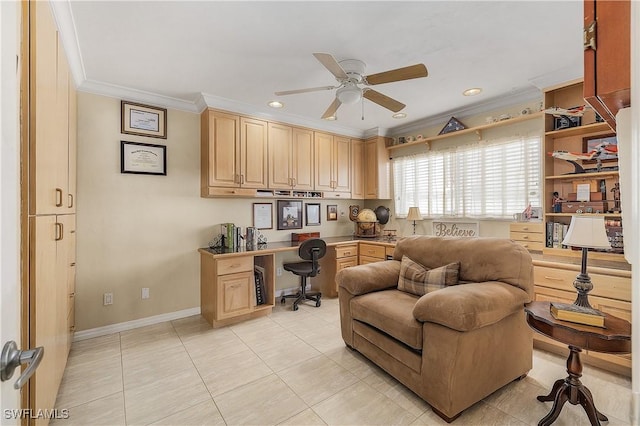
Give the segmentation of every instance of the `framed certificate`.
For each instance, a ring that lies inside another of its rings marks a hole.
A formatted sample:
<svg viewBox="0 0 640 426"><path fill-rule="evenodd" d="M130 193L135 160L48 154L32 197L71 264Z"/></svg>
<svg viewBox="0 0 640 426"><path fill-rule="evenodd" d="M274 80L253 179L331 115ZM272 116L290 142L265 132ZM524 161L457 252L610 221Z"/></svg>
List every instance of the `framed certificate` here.
<svg viewBox="0 0 640 426"><path fill-rule="evenodd" d="M273 203L253 203L253 226L258 229L273 229L273 222L272 213Z"/></svg>
<svg viewBox="0 0 640 426"><path fill-rule="evenodd" d="M121 141L121 173L163 175L167 174L166 166L167 162L166 157L166 146L123 141Z"/></svg>
<svg viewBox="0 0 640 426"><path fill-rule="evenodd" d="M167 113L166 109L125 101L121 101L121 133L128 134L153 137L167 139L167 123L166 119Z"/></svg>

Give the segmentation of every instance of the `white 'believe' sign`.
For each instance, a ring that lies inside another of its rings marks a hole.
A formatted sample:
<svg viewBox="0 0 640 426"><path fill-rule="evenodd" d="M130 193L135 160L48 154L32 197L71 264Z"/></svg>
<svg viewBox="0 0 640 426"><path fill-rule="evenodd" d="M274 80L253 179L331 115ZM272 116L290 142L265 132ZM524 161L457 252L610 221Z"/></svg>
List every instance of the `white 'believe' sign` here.
<svg viewBox="0 0 640 426"><path fill-rule="evenodd" d="M434 221L433 224L434 235L440 237L450 236L459 237L474 237L478 236L478 222L440 222Z"/></svg>

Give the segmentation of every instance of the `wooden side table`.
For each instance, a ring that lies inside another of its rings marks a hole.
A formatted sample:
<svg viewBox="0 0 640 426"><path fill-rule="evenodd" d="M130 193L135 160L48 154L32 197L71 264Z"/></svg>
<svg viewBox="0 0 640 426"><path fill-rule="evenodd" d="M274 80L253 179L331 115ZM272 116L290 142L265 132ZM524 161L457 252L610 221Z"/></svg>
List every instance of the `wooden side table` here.
<svg viewBox="0 0 640 426"><path fill-rule="evenodd" d="M622 354L631 352L631 324L625 320L605 313L605 328L584 325L558 320L551 315L549 302L531 302L525 306L527 322L534 330L548 337L568 345L570 351L567 361L567 377L556 381L548 395L537 396L537 399L542 402L553 401L553 406L551 410L537 425L546 426L552 424L558 417L564 404L568 402L574 405L579 404L583 406L592 425L600 425L600 421L608 421L607 417L596 409L592 395L588 388L581 383L582 367L579 354L583 349L598 352Z"/></svg>

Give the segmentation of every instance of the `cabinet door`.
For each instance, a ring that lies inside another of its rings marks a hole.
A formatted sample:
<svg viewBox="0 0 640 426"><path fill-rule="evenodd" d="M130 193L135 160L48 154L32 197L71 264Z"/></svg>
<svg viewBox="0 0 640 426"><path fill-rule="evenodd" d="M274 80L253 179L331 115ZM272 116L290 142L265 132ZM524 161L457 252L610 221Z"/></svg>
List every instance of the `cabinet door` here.
<svg viewBox="0 0 640 426"><path fill-rule="evenodd" d="M314 154L313 143L314 145L313 131L304 129L293 128L292 162L291 175L293 181L294 189L301 190L314 190L313 158Z"/></svg>
<svg viewBox="0 0 640 426"><path fill-rule="evenodd" d="M64 233L55 215L29 217L30 250L29 267L29 287L31 303L30 322L30 347L44 346L45 355L31 382L35 389L34 393L35 397L31 402L31 408L53 409L66 362L66 353L67 340L66 333L67 315L65 298L67 289L66 274L62 273L64 266L63 257L57 255L58 249L64 253L63 239Z"/></svg>
<svg viewBox="0 0 640 426"><path fill-rule="evenodd" d="M254 304L253 298L254 290L254 276L253 272L241 272L241 273L219 276L217 279L217 300L218 306L217 319L222 319L229 318L251 312Z"/></svg>
<svg viewBox="0 0 640 426"><path fill-rule="evenodd" d="M596 49L585 49L584 54L584 98L611 126L615 131L615 116L619 109L630 105L630 54L631 27L630 8L631 2L627 0L618 1L584 0L584 29L589 28L592 23L596 21Z"/></svg>
<svg viewBox="0 0 640 426"><path fill-rule="evenodd" d="M293 129L289 126L273 123L269 123L268 143L269 149L269 189L291 189L293 183L291 175L291 157L293 136L292 135Z"/></svg>
<svg viewBox="0 0 640 426"><path fill-rule="evenodd" d="M325 133L316 132L314 133L315 171L315 189L319 190L334 191L334 182L332 170L333 168L333 136Z"/></svg>
<svg viewBox="0 0 640 426"><path fill-rule="evenodd" d="M67 86L66 77L63 85L58 76L59 47L56 27L48 2L32 2L30 6L30 73L29 144L30 157L29 172L29 214L55 214L61 211L66 202L67 172L67 142L61 138L62 128L60 121L63 117L66 123L66 93L58 93ZM64 101L65 113L61 116L60 105ZM65 70L63 63L60 67Z"/></svg>
<svg viewBox="0 0 640 426"><path fill-rule="evenodd" d="M333 178L334 182L334 191L347 192L351 192L351 139L340 137L334 137L334 174Z"/></svg>
<svg viewBox="0 0 640 426"><path fill-rule="evenodd" d="M67 213L76 213L76 194L77 174L76 175L77 166L77 94L71 73L69 73L69 91L68 114L68 186Z"/></svg>
<svg viewBox="0 0 640 426"><path fill-rule="evenodd" d="M598 297L589 297L590 304L596 309L626 320L630 322L632 321L632 316L631 303L629 302ZM588 355L619 365L629 368L631 368L631 354L617 355L600 353L592 351L587 351Z"/></svg>
<svg viewBox="0 0 640 426"><path fill-rule="evenodd" d="M267 122L243 117L241 119L241 160L240 183L242 187L260 189L267 188L268 150L267 139Z"/></svg>
<svg viewBox="0 0 640 426"><path fill-rule="evenodd" d="M240 184L240 150L239 146L240 120L239 116L212 111L207 111L207 117L203 118L208 119L207 126L202 127L208 129L208 134L201 136L207 140L203 140L203 161L207 159L207 184L211 187L238 187Z"/></svg>
<svg viewBox="0 0 640 426"><path fill-rule="evenodd" d="M376 139L372 140L369 140L365 142L365 198L368 199L376 199L378 194L377 169L377 156Z"/></svg>
<svg viewBox="0 0 640 426"><path fill-rule="evenodd" d="M352 184L351 193L353 199L365 199L365 175L364 160L365 156L364 151L364 142L361 140L351 140L352 160L352 168L351 172L352 176Z"/></svg>

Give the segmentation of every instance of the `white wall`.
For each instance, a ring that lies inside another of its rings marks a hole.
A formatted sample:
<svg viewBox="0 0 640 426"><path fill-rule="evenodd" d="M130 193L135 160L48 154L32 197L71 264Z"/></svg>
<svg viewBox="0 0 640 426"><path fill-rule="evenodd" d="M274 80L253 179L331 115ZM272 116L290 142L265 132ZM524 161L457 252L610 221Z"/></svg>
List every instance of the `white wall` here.
<svg viewBox="0 0 640 426"><path fill-rule="evenodd" d="M199 293L200 270L198 248L206 246L218 232L220 223L231 222L243 227L252 226L252 202L276 202L276 199L205 199L200 197L200 115L174 110L167 111L168 135L167 140L120 134L120 99L79 92L78 97L78 161L76 330L84 330L200 306ZM120 174L120 144L121 140L167 145L167 176ZM322 226L306 227L296 232L320 231L322 237L353 234L353 224L347 219L348 200L307 200L321 203ZM276 288L291 288L297 285L297 278L285 272L277 281ZM263 231L269 242L289 240L291 231ZM337 204L339 212L344 212L337 222L326 222L326 204ZM114 305L102 306L104 292L113 292ZM293 252L276 256L276 264L297 257ZM150 288L150 300L141 300L142 287Z"/></svg>

